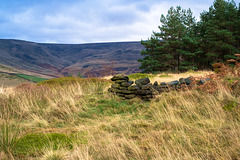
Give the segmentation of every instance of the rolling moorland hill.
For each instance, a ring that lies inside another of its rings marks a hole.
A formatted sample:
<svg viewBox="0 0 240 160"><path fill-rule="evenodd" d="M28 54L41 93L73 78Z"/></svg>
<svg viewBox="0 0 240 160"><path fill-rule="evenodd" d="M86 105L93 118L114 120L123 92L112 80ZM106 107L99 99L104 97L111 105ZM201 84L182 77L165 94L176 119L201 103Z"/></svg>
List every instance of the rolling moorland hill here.
<svg viewBox="0 0 240 160"><path fill-rule="evenodd" d="M93 76L100 76L112 71L119 73L123 73L127 74L139 71L139 64L137 60L142 57L140 53L141 50L144 49L140 42L125 42L103 43L81 44L49 44L29 42L20 40L0 39L0 63L9 66L40 74L59 77L64 76L81 73L86 76L90 75Z"/></svg>

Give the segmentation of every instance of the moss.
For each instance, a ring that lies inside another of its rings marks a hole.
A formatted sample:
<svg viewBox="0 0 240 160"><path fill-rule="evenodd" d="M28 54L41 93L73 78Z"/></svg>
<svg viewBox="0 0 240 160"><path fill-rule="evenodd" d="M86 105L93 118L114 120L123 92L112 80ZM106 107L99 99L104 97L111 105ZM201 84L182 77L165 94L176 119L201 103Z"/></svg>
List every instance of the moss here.
<svg viewBox="0 0 240 160"><path fill-rule="evenodd" d="M30 133L32 134L23 135L25 136L19 138L17 141L14 149L15 153L17 156L21 155L25 155L29 154L30 155L34 155L42 153L43 149L50 148L56 150L60 148L63 148L72 149L73 145L72 146L72 141L67 135L59 133L45 133L47 134L41 133Z"/></svg>

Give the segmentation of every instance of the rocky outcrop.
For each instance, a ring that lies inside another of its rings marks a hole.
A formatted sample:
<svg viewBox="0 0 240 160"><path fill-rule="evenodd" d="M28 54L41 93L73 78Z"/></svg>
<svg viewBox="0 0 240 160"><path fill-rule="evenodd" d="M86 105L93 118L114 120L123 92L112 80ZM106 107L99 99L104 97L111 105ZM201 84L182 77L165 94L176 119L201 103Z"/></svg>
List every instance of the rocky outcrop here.
<svg viewBox="0 0 240 160"><path fill-rule="evenodd" d="M125 99L131 99L137 97L147 101L153 98L157 95L163 92L167 92L171 90L180 90L180 89L196 85L202 85L208 81L212 80L209 78L202 79L196 82L193 77L184 78L180 78L179 81L163 82L159 84L156 80L153 85L150 81L149 78L144 78L136 80L134 85L134 81L129 81L128 77L122 74L119 74L115 76L110 79L114 82L108 90L108 91L121 97Z"/></svg>

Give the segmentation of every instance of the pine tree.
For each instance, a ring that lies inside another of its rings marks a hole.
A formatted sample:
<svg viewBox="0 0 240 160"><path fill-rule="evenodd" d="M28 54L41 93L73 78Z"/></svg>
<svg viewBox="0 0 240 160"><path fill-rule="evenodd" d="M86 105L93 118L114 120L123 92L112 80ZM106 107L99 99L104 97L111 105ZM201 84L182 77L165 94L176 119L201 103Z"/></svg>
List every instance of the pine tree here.
<svg viewBox="0 0 240 160"><path fill-rule="evenodd" d="M205 53L204 57L205 64L210 64L221 61L225 61L230 58L234 58L234 55L237 51L235 46L236 42L234 34L236 26L234 23L237 21L237 9L236 5L233 1L215 0L213 6L209 7L209 12L205 12L201 14L201 20L199 24L200 28L201 28L199 32L201 34L202 38L201 50Z"/></svg>
<svg viewBox="0 0 240 160"><path fill-rule="evenodd" d="M193 14L190 9L185 13L184 18L185 18L183 22L185 26L185 34L182 39L182 45L178 51L180 54L180 63L179 70L181 71L192 70L196 70L197 68L196 62L196 58L199 53L198 49L198 45L199 45L197 37L196 39L195 27L196 29L196 24L195 19L192 14Z"/></svg>
<svg viewBox="0 0 240 160"><path fill-rule="evenodd" d="M238 8L237 13L237 17L234 23L234 37L235 35L236 45L235 46L238 51L239 54L240 52L240 2Z"/></svg>
<svg viewBox="0 0 240 160"><path fill-rule="evenodd" d="M183 57L188 58L193 55L187 54L182 46L183 44L183 38L187 36L190 37L189 33L194 25L195 21L193 17L192 18L192 13L190 9L187 11L178 6L175 10L172 6L168 11L167 16L161 15L160 21L162 25L158 27L160 30L160 32L154 32L151 38L146 41L142 41L142 43L145 47L147 49L140 54L147 55L142 60L138 60L142 63L140 69L144 69L145 72L159 71L163 71L168 69L175 70L179 70L181 65L184 61ZM190 48L187 48L190 54Z"/></svg>

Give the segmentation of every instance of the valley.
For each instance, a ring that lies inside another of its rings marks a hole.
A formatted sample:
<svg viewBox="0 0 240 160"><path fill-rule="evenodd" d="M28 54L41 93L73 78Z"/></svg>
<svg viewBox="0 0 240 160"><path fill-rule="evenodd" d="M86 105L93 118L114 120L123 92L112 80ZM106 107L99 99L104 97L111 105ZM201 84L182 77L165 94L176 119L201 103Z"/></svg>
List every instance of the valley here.
<svg viewBox="0 0 240 160"><path fill-rule="evenodd" d="M103 43L81 44L55 44L37 43L25 41L17 40L4 39L0 39L0 71L6 71L6 68L12 72L18 70L26 72L32 75L32 74L37 75L44 78L59 77L72 75L76 75L80 73L85 76L92 76L96 77L100 76L104 76L114 72L127 74L134 73L139 71L139 64L137 60L142 57L140 53L144 48L140 42L123 42Z"/></svg>

